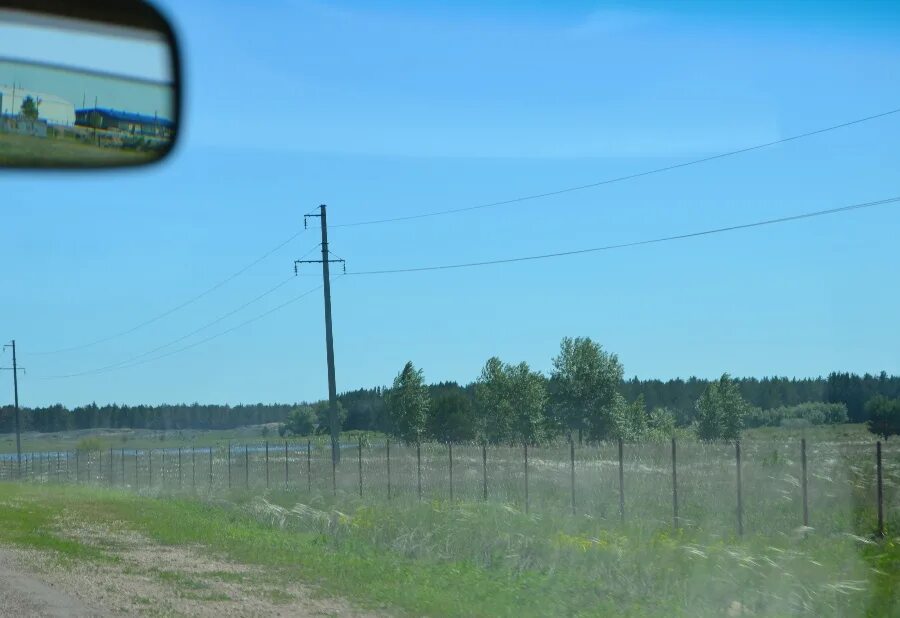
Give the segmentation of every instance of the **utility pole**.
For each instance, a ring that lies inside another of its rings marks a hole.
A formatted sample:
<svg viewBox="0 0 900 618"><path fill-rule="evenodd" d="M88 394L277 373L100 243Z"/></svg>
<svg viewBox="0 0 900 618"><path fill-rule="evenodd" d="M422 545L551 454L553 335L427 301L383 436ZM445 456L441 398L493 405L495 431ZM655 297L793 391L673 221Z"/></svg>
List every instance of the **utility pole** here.
<svg viewBox="0 0 900 618"><path fill-rule="evenodd" d="M305 228L309 217L320 217L322 241L321 245L322 253L322 260L295 260L294 264L295 276L297 272L297 265L305 263L322 263L323 279L327 362L329 397L329 416L333 464L340 464L340 450L339 437L340 429L337 411L336 388L333 342L331 302L329 263L334 262L343 263L345 271L345 261L341 259L331 259L328 247L327 232L326 205L322 204L319 208L320 213L304 215L304 224Z"/></svg>
<svg viewBox="0 0 900 618"><path fill-rule="evenodd" d="M15 420L17 455L18 474L21 478L22 455L21 448L21 428L17 381L18 371L25 369L17 367L16 348L15 340L11 340L10 344L4 345L4 348L12 348L12 368L0 368L4 370L10 370L13 372L14 392Z"/></svg>

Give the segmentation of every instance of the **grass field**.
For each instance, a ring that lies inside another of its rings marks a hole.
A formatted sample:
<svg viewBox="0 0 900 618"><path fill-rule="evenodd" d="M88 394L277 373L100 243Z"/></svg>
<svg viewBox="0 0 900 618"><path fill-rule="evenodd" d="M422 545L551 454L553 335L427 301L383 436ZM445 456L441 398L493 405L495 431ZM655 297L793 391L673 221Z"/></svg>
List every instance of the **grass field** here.
<svg viewBox="0 0 900 618"><path fill-rule="evenodd" d="M87 166L87 167L125 165L131 165L148 162L158 158L158 153L129 151L118 148L99 148L95 145L89 144L66 138L38 137L0 132L0 166L56 167Z"/></svg>
<svg viewBox="0 0 900 618"><path fill-rule="evenodd" d="M876 522L873 439L855 426L807 429L810 527L803 529L799 434L784 430L749 432L743 442L742 484L744 536L736 530L736 470L733 447L684 441L678 444L679 529L673 529L671 464L669 444L625 445L625 522L619 520L616 445L576 448L574 515L571 498L572 482L568 446L537 448L529 453L528 513L525 509L524 461L521 449L497 447L488 450L488 502L481 501L485 473L480 447L454 447L453 500L450 496L449 453L443 444L422 447L422 497L419 501L415 449L391 445L392 493L387 499L386 449L375 440L363 449L361 498L358 451L346 449L332 489L331 465L325 450L289 452L287 491L285 487L283 450L271 449L267 490L264 452L232 452L232 488L227 487L225 451L213 450L213 485L209 485L207 451L198 466L183 452L181 475L172 452L155 454L154 485L138 458L113 461L111 480L107 463L82 459L82 487L55 486L54 465L34 469L32 484L3 484L3 517L21 518L39 510L47 527L57 511L133 527L166 543L191 543L272 569L281 576L314 579L325 591L419 615L872 615L900 615L900 492L900 449L892 442L884 447L887 539L872 540ZM103 488L111 483L120 487L123 478L129 493ZM18 515L12 505L30 505ZM21 529L11 521L3 529Z"/></svg>

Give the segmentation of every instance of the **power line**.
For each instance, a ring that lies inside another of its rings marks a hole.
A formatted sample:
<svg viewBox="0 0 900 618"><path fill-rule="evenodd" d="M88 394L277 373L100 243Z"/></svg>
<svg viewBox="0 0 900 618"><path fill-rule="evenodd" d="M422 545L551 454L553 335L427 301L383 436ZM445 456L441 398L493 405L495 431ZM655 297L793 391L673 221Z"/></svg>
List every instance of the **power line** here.
<svg viewBox="0 0 900 618"><path fill-rule="evenodd" d="M190 332L176 339L139 354L106 366L70 374L41 377L41 379L52 379L76 377L100 373L126 365L181 342L237 313L279 289L294 279L293 275L249 301Z"/></svg>
<svg viewBox="0 0 900 618"><path fill-rule="evenodd" d="M460 213L534 200L574 192L625 181L695 165L741 154L805 138L900 113L900 107L896 109L796 135L736 150L672 165L576 186L465 207L435 211L403 216L338 224L332 224L331 227L352 227L405 221Z"/></svg>
<svg viewBox="0 0 900 618"><path fill-rule="evenodd" d="M892 203L900 202L900 196L882 200L811 212L742 224L631 242L590 248L527 256L474 262L418 267L364 271L348 271L346 275L369 275L416 272L474 267L536 260L612 250L666 242L770 225L834 214Z"/></svg>
<svg viewBox="0 0 900 618"><path fill-rule="evenodd" d="M279 250L307 231L305 229L299 231L264 254L239 270L200 293L170 309L146 320L128 329L87 343L60 349L47 351L31 352L32 355L49 355L70 352L84 349L98 345L130 334L162 319L190 305L213 292L241 275Z"/></svg>
<svg viewBox="0 0 900 618"><path fill-rule="evenodd" d="M120 365L106 370L109 371L116 369L126 369L157 361L188 350L230 333L270 315L296 302L317 291L324 286L319 285L304 292L265 312L220 332L193 343L157 356L139 361L126 365ZM71 375L47 376L39 377L39 379L60 379L79 376L85 374L69 374ZM98 369L97 373L101 373Z"/></svg>

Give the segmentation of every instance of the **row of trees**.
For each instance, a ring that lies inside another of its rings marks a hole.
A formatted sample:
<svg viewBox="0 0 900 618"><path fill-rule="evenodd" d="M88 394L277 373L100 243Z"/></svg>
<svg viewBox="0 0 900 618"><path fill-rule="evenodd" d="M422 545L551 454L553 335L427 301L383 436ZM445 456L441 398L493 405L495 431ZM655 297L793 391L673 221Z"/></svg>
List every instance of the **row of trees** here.
<svg viewBox="0 0 900 618"><path fill-rule="evenodd" d="M469 396L459 392L432 397L421 370L408 361L394 380L393 387L384 394L389 432L407 442L419 442L428 439L447 441L481 440L494 443L535 443L563 436L581 441L612 439L639 440L648 434L671 435L676 427L676 414L661 407L648 412L642 396L629 403L620 391L624 370L616 355L607 352L589 338L563 338L549 378L533 370L526 363L508 364L493 356L486 362ZM710 383L696 402L696 432L703 439L737 439L743 424L743 419L750 407L742 397L735 382L725 375L717 381Z"/></svg>

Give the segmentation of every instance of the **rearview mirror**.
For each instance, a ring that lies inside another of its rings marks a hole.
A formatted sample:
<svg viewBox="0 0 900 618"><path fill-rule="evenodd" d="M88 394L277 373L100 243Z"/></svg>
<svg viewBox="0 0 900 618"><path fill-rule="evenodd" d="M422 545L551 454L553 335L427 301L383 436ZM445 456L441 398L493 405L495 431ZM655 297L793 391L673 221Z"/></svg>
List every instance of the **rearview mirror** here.
<svg viewBox="0 0 900 618"><path fill-rule="evenodd" d="M140 165L163 159L171 150L177 138L180 107L180 69L176 43L169 23L153 7L139 0L97 0L86 2L20 0L0 3L0 167L37 168L90 168Z"/></svg>

